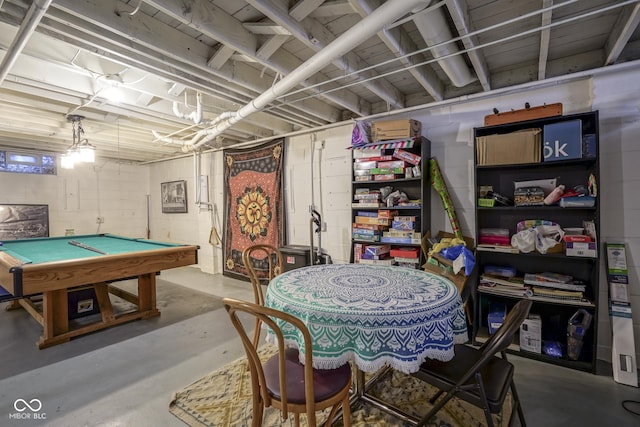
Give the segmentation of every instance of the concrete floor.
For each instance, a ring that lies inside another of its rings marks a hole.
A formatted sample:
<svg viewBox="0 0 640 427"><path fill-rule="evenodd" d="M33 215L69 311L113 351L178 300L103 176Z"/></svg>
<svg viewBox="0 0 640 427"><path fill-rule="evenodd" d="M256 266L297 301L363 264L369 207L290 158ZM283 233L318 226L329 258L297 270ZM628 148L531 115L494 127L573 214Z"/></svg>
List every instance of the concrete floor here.
<svg viewBox="0 0 640 427"><path fill-rule="evenodd" d="M243 355L242 348L224 310L216 310L179 321L170 321L172 315L168 306L157 328L134 337L100 346L101 340L107 341L108 334L116 334L121 326L102 331L44 350L35 349L33 336L40 336L39 326L35 321L10 324L5 311L0 312L0 348L4 359L0 368L0 426L127 426L142 427L185 426L169 412L168 405L173 393L213 370ZM611 376L588 374L513 356L509 359L516 364L517 384L528 423L530 427L605 426L630 427L640 425L640 417L622 409L622 400L640 401L639 389L615 383ZM161 277L167 281L216 295L250 300L253 296L248 284L218 275L207 275L192 266L163 272ZM14 404L17 399L38 399L43 403L39 415L47 419L16 419ZM640 412L640 403L633 408Z"/></svg>

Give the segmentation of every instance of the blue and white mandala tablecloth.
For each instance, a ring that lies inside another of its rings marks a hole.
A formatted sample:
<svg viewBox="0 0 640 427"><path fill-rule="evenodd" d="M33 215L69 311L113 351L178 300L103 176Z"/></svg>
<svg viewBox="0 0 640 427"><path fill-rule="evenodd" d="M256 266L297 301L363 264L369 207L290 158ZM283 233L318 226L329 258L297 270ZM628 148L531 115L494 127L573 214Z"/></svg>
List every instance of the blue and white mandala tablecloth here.
<svg viewBox="0 0 640 427"><path fill-rule="evenodd" d="M466 319L460 295L452 282L432 273L407 268L356 264L328 264L294 269L278 276L270 282L265 299L265 305L288 313L304 321L312 335L314 368L332 369L352 360L365 372L374 372L386 365L406 373L416 372L426 357L446 361L454 356L453 345L467 341ZM301 350L302 340L293 329L285 327L286 339Z"/></svg>

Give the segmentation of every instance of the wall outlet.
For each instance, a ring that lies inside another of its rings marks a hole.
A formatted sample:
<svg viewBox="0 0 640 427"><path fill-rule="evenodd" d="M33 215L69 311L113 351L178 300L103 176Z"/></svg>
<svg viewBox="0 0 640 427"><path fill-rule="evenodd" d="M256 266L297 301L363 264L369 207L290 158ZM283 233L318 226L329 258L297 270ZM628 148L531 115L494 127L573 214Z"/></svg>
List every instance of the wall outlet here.
<svg viewBox="0 0 640 427"><path fill-rule="evenodd" d="M97 217L96 220L96 224L100 224L104 223L104 217Z"/></svg>

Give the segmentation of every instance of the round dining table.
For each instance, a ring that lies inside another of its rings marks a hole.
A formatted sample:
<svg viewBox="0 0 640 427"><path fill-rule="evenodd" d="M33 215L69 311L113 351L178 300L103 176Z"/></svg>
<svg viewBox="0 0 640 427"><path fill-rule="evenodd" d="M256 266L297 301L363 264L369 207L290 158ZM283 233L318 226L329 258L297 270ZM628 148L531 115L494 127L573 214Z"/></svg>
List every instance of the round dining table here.
<svg viewBox="0 0 640 427"><path fill-rule="evenodd" d="M375 372L386 366L408 373L416 372L426 358L448 361L454 356L454 345L468 340L465 314L462 301L456 286L447 279L429 272L401 267L360 264L325 264L294 269L279 275L270 281L265 298L265 305L288 313L302 320L309 330L313 343L313 362L315 368L332 369L352 360L362 372ZM302 339L296 331L284 326L285 339L303 354L309 349L302 348Z"/></svg>

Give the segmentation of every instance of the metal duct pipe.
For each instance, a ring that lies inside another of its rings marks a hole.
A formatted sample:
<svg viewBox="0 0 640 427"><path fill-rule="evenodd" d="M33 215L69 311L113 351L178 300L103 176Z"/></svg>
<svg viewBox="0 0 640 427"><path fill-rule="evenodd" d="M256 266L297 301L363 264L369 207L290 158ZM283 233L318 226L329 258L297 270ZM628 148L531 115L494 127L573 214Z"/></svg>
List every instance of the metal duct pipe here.
<svg viewBox="0 0 640 427"><path fill-rule="evenodd" d="M387 24L394 21L413 9L426 3L426 0L391 0L384 3L370 15L348 30L285 77L251 102L240 109L228 119L218 124L207 132L208 136L193 146L196 148L211 140L227 129L248 116L261 110L271 102L314 74L318 72L334 60L352 49L382 29Z"/></svg>
<svg viewBox="0 0 640 427"><path fill-rule="evenodd" d="M454 38L449 28L442 8L437 8L427 13L417 14L414 18L414 22L423 38L429 47L433 47L431 52L435 59L456 53L459 49L454 42L443 44ZM476 77L472 75L467 65L461 55L455 55L448 58L436 61L456 87L463 87L476 80Z"/></svg>
<svg viewBox="0 0 640 427"><path fill-rule="evenodd" d="M3 83L10 70L26 45L29 39L34 32L37 26L52 2L52 0L34 0L29 8L21 25L11 45L7 51L0 66L0 85Z"/></svg>

